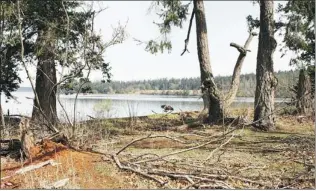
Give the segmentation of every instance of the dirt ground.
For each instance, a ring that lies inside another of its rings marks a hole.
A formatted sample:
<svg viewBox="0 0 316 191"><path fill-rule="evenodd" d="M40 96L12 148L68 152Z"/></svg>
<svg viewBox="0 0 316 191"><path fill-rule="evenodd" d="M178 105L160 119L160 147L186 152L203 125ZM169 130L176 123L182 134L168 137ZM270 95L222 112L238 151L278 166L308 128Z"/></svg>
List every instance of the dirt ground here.
<svg viewBox="0 0 316 191"><path fill-rule="evenodd" d="M224 135L224 128L220 126L194 126L182 131L167 130L174 126L193 123L197 118L197 113L193 112L184 114L155 115L139 118L132 122L128 119L115 119L99 121L97 125L92 121L82 126L82 134L81 139L74 143L75 147L87 151L80 151L47 141L34 150L32 161L19 162L9 158L1 158L1 177L12 176L1 181L1 188L10 189L26 189L43 188L49 184L68 177L70 181L65 185L64 189L154 189L169 188L173 189L186 188L191 184L193 188L216 188L215 183L221 183L229 188L272 188L276 189L293 188L299 189L306 188L315 188L315 138L314 123L310 118L300 122L295 116L279 116L277 120L277 130L273 132L257 132L250 128L239 128L222 140L189 151L171 155L157 160L146 162L139 162L197 146L211 140L216 140ZM132 141L149 135L154 136L163 136L172 137L172 139L162 137L145 139L132 145L118 155L121 163L142 171L162 181L169 182L164 185L160 185L154 181L127 170L120 170L110 156ZM55 166L50 165L22 174L13 174L20 168L45 161L52 159L59 164ZM201 174L208 181L200 179ZM216 181L210 186L210 179ZM95 153L100 152L105 153L105 155Z"/></svg>

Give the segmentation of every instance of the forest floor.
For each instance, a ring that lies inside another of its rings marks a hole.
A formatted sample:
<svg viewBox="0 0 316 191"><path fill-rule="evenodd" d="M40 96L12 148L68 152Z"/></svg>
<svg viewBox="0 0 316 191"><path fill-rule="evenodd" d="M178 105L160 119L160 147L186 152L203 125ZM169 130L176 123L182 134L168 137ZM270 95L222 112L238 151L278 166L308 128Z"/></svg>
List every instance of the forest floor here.
<svg viewBox="0 0 316 191"><path fill-rule="evenodd" d="M39 148L39 152L29 161L19 162L9 158L1 158L1 188L11 189L53 188L48 186L59 180L67 179L67 183L62 188L69 189L148 189L167 188L172 189L195 188L259 188L290 189L315 188L315 134L313 119L297 120L297 116L282 115L277 117L277 130L272 132L259 132L247 127L234 128L228 125L222 126L208 126L196 124L197 118L197 112L186 112L181 114L157 114L144 117L98 120L90 121L80 125L77 136L81 138L73 142L74 149L45 140ZM40 163L51 159L55 161L55 165L48 165L20 174L15 172L24 167ZM144 138L128 146L122 150L129 142ZM233 110L234 115L238 115L243 111Z"/></svg>

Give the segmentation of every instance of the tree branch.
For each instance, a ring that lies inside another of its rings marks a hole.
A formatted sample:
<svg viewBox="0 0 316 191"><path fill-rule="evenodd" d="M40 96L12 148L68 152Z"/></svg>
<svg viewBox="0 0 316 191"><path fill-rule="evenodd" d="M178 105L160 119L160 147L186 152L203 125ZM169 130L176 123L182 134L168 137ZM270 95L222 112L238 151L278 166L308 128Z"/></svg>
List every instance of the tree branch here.
<svg viewBox="0 0 316 191"><path fill-rule="evenodd" d="M231 48L232 47L234 47L242 54L246 54L247 50L243 47L235 43L230 43Z"/></svg>
<svg viewBox="0 0 316 191"><path fill-rule="evenodd" d="M193 20L195 13L195 8L193 8L191 16L188 30L187 37L184 42L185 42L185 46L183 52L182 51L181 56L186 52L189 52L187 48L189 41L191 29Z"/></svg>
<svg viewBox="0 0 316 191"><path fill-rule="evenodd" d="M168 182L165 182L156 178L145 173L134 169L130 167L127 167L122 165L117 157L117 155L112 155L112 157L117 166L122 170L125 170L133 172L142 176L149 179L153 180L158 183L162 186L166 184Z"/></svg>

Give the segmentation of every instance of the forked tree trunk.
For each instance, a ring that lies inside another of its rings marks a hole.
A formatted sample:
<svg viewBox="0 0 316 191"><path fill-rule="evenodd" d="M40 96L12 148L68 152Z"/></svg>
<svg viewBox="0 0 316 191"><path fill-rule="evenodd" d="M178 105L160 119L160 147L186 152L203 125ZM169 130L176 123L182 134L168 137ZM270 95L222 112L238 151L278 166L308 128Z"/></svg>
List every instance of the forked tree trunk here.
<svg viewBox="0 0 316 191"><path fill-rule="evenodd" d="M255 104L254 107L254 122L255 122L254 126L262 130L271 130L275 128L274 105L274 93L277 81L274 75L273 62L273 54L277 45L277 43L274 37L274 1L260 0L260 23L259 44L257 57L256 80Z"/></svg>
<svg viewBox="0 0 316 191"><path fill-rule="evenodd" d="M38 40L39 47L38 52L38 61L36 75L36 85L35 89L39 100L39 105L34 98L34 105L32 115L32 119L40 123L44 123L48 125L53 124L54 126L57 122L56 99L56 93L57 89L54 85L57 83L55 63L54 60L54 55L53 51L55 47L54 42L52 35L49 30L43 30L39 33ZM43 116L39 109L41 109L46 117Z"/></svg>
<svg viewBox="0 0 316 191"><path fill-rule="evenodd" d="M240 82L240 74L243 63L247 53L247 50L254 36L258 35L254 32L250 32L249 36L243 47L240 46L234 43L231 43L231 46L236 48L240 53L238 58L234 69L233 76L230 89L227 96L222 96L220 92L215 83L211 68L209 52L208 44L207 29L205 14L204 5L203 0L194 0L194 7L196 22L197 44L199 61L200 65L201 81L202 92L204 107L202 114L208 114L208 121L211 123L215 123L223 117L225 117L223 111L223 107L229 107L233 101L237 93Z"/></svg>
<svg viewBox="0 0 316 191"><path fill-rule="evenodd" d="M312 91L311 82L310 78L305 69L301 69L299 75L299 80L297 86L297 91L296 95L297 103L296 105L298 113L300 114L307 115L311 114L312 110L312 103L313 105L312 98Z"/></svg>
<svg viewBox="0 0 316 191"><path fill-rule="evenodd" d="M247 54L248 48L254 36L257 36L257 33L253 32L251 32L250 31L249 36L246 41L244 46L242 47L234 43L231 43L230 46L235 47L240 53L235 66L233 73L230 90L229 91L225 97L224 107L229 107L234 100L236 96L239 87L240 81L240 75L243 63Z"/></svg>
<svg viewBox="0 0 316 191"><path fill-rule="evenodd" d="M207 28L205 14L204 5L203 0L194 0L194 6L196 22L197 47L199 61L200 65L201 83L204 106L204 113L209 113L208 119L210 123L217 122L223 115L222 108L221 104L220 93L215 83L211 68L209 50L208 43Z"/></svg>

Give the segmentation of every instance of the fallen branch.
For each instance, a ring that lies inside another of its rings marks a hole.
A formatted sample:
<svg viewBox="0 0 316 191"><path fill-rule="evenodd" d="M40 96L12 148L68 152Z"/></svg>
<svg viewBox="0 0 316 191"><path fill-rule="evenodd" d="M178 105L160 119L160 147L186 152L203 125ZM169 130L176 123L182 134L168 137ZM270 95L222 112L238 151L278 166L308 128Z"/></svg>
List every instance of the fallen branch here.
<svg viewBox="0 0 316 191"><path fill-rule="evenodd" d="M262 182L252 180L240 177L234 176L224 175L216 174L198 173L190 173L192 174L177 172L171 172L159 171L157 172L150 172L150 174L162 175L166 176L175 177L180 177L189 176L192 178L204 181L214 181L214 179L216 179L221 180L234 179L249 183L256 184L261 186L270 187L270 186ZM213 179L209 179L212 178L214 178Z"/></svg>
<svg viewBox="0 0 316 191"><path fill-rule="evenodd" d="M204 162L204 163L209 160L209 159L213 157L213 154L219 150L224 146L227 144L234 138L235 134L234 132L231 137L225 142L211 152L209 156L208 156Z"/></svg>
<svg viewBox="0 0 316 191"><path fill-rule="evenodd" d="M219 183L220 183L226 186L222 187L228 189L233 189L232 187L222 181L220 181L203 177L196 176L192 174L180 173L172 173L161 171L156 172L152 171L150 172L147 173L150 174L162 176L166 176L175 179L177 178L184 179L191 183L192 185L196 185L198 183L194 183L192 179L190 178L198 179L200 183L201 182L211 182L216 184Z"/></svg>
<svg viewBox="0 0 316 191"><path fill-rule="evenodd" d="M57 189L63 187L69 182L69 178L66 178L55 182L51 184L42 186L44 189Z"/></svg>
<svg viewBox="0 0 316 191"><path fill-rule="evenodd" d="M154 156L159 157L159 155L151 153L146 153L135 157L131 159L128 160L131 161L141 158L145 156L153 155Z"/></svg>
<svg viewBox="0 0 316 191"><path fill-rule="evenodd" d="M250 183L255 184L262 186L268 187L270 186L266 184L258 181L254 181L249 179L244 178L235 176L222 175L204 174L200 174L202 175L213 178L216 178L224 180L229 179L229 178L239 180L241 181Z"/></svg>
<svg viewBox="0 0 316 191"><path fill-rule="evenodd" d="M186 143L182 141L175 138L174 138L167 136L160 135L154 136L148 135L147 137L143 137L135 140L131 142L118 151L116 154L117 155L119 154L133 144L140 141L151 138L166 138L174 141L179 142L183 144L187 144Z"/></svg>
<svg viewBox="0 0 316 191"><path fill-rule="evenodd" d="M47 160L49 161L42 162L35 165L31 165L20 169L14 172L13 175L9 176L8 176L1 178L1 180L5 180L5 179L13 177L14 175L21 174L25 174L27 172L38 169L45 166L50 165L55 166L59 164L60 163L57 163L53 160Z"/></svg>
<svg viewBox="0 0 316 191"><path fill-rule="evenodd" d="M144 160L136 162L133 164L138 164L148 162L150 162L162 159L166 157L178 154L185 152L186 152L200 148L213 143L224 140L225 139L225 135L226 135L236 130L234 129L228 132L223 135L223 138L215 140L212 140L207 142L203 144L202 144L192 147L178 151L172 152L168 154L160 156L161 157L158 157L151 159Z"/></svg>
<svg viewBox="0 0 316 191"><path fill-rule="evenodd" d="M197 188L202 189L207 189L211 188L222 189L233 189L233 188L229 186L230 187L218 185L216 182L215 185L211 184L201 185Z"/></svg>
<svg viewBox="0 0 316 191"><path fill-rule="evenodd" d="M163 186L168 183L166 182L165 182L156 178L145 173L134 169L129 167L124 166L122 165L117 157L117 155L112 155L112 157L117 166L122 170L125 170L133 172L140 175L144 177L152 180L158 183L162 186Z"/></svg>
<svg viewBox="0 0 316 191"><path fill-rule="evenodd" d="M192 187L197 188L199 187L197 186L196 185L204 181L200 180L198 181L193 183L184 188L186 190Z"/></svg>

